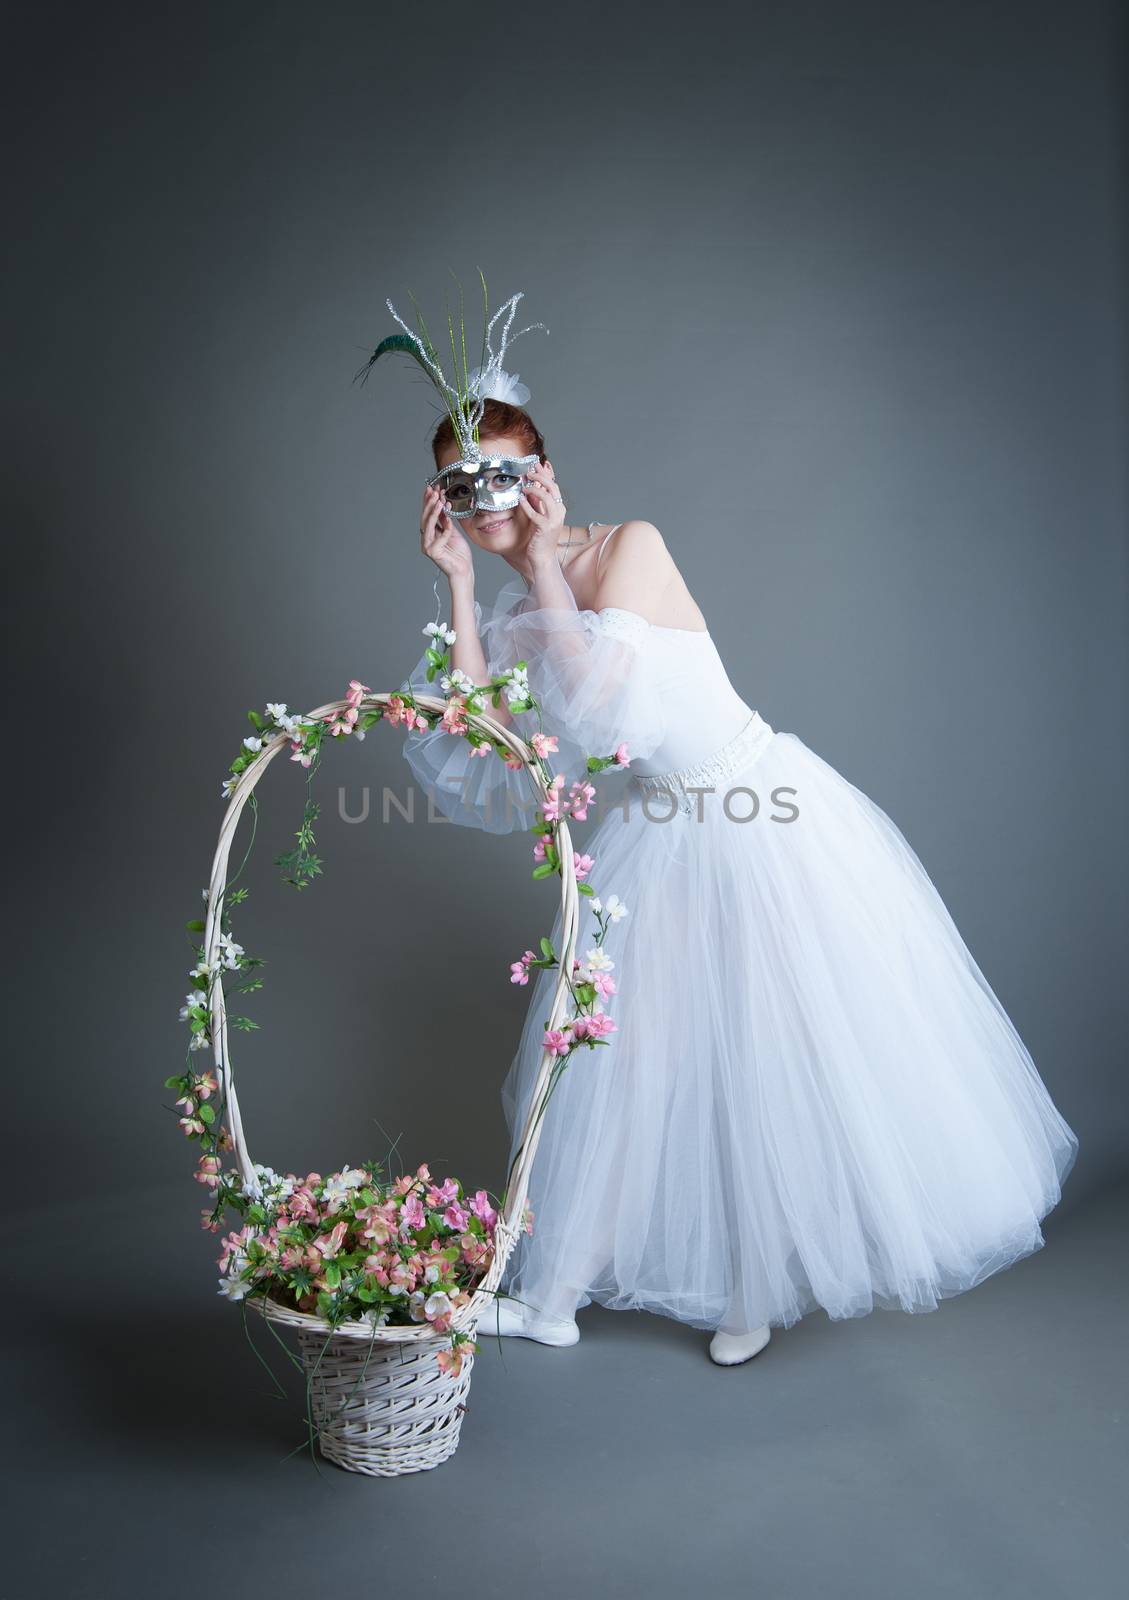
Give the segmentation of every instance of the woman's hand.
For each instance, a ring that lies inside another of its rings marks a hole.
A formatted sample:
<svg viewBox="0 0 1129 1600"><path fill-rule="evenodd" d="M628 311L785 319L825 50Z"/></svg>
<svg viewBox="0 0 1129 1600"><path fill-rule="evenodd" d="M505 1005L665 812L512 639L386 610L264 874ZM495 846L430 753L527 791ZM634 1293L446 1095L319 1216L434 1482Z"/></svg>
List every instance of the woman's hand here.
<svg viewBox="0 0 1129 1600"><path fill-rule="evenodd" d="M547 461L530 470L520 502L531 528L524 550L532 570L536 571L558 561L558 546L565 519L565 509L551 464Z"/></svg>
<svg viewBox="0 0 1129 1600"><path fill-rule="evenodd" d="M428 485L424 489L421 520L421 550L452 583L467 581L474 582L473 555L469 541L458 526L457 520L447 515L443 497L438 488Z"/></svg>

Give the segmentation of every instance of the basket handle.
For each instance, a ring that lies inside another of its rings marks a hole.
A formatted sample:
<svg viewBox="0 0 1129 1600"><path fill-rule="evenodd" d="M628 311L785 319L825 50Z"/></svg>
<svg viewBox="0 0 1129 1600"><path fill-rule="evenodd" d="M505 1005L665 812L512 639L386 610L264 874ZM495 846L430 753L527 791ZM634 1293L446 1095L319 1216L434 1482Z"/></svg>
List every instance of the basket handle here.
<svg viewBox="0 0 1129 1600"><path fill-rule="evenodd" d="M504 1199L495 1227L495 1252L489 1270L470 1300L452 1320L452 1327L473 1325L497 1286L522 1223L533 1159L540 1139L542 1114L549 1095L555 1057L546 1050L532 1091L519 1145L509 1169ZM224 893L231 848L242 811L270 763L291 743L289 734L280 733L265 743L257 759L246 768L234 785L225 812L212 865L204 940L205 956L210 972L218 954ZM251 1184L255 1173L242 1123L228 1046L226 1006L220 967L211 989L210 1009L214 1062L238 1167L245 1183ZM568 826L562 818L556 826L561 868L562 948L548 1028L556 1029L564 1018L579 924L579 902L573 850ZM485 713L464 713L468 724L504 745L520 759L542 798L548 798L550 789L528 744L515 732ZM302 720L318 722L350 709L351 701L337 700L318 708ZM441 714L447 707L446 699L413 692L415 705ZM397 691L365 694L362 707L385 706Z"/></svg>

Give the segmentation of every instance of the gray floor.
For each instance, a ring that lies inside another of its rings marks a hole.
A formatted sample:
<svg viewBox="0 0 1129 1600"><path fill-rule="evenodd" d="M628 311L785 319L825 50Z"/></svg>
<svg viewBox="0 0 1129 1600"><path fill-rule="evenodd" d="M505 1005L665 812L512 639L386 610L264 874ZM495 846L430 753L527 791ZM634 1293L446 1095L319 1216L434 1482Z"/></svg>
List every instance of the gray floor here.
<svg viewBox="0 0 1129 1600"><path fill-rule="evenodd" d="M819 1312L774 1339L751 1364L727 1371L708 1363L705 1335L664 1319L585 1308L580 1345L559 1351L520 1340L483 1343L457 1454L434 1472L372 1481L290 1451L302 1441L301 1384L277 1359L289 1396L278 1400L243 1339L238 1313L214 1297L213 1238L183 1233L184 1185L154 1191L131 1258L113 1261L77 1249L65 1288L37 1274L30 1236L74 1231L74 1206L9 1235L8 1285L23 1309L5 1316L12 1425L3 1600L141 1595L168 1600L211 1593L499 1595L557 1596L817 1596L1108 1597L1124 1595L1126 1240L1129 1196L1112 1193L1048 1219L1046 1249L925 1317L886 1312L835 1324ZM107 1213L98 1207L84 1227L104 1231Z"/></svg>

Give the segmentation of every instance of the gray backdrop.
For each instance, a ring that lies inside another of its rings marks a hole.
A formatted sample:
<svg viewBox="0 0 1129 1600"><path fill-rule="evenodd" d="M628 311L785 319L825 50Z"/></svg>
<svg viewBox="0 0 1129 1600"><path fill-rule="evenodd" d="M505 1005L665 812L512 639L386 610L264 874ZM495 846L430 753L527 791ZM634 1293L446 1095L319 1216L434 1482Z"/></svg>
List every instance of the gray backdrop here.
<svg viewBox="0 0 1129 1600"><path fill-rule="evenodd" d="M457 272L474 318L479 264L496 303L524 289L519 314L550 324L513 347L575 522L645 516L660 526L711 626L735 686L776 726L794 731L890 813L916 849L1082 1144L1063 1215L1123 1170L1126 365L1122 52L1114 5L810 4L384 10L369 6L21 7L11 25L11 325L6 366L12 747L9 928L22 977L8 1016L21 1204L41 1200L47 1172L67 1173L69 1193L155 1205L188 1299L212 1295L214 1242L196 1228L200 1196L161 1081L183 1061L188 918L199 914L222 809L220 786L252 705L308 709L342 693L350 677L392 688L415 661L436 602L417 534L431 391L392 361L359 388L351 376L414 292L435 324ZM236 938L266 961L264 988L241 1008L262 1026L232 1044L255 1158L304 1172L384 1153L499 1187L506 1142L497 1095L524 1013L507 964L551 925L553 890L530 879L530 840L379 818L380 785L407 792L398 732L330 749L315 789L325 877L299 897L272 864L300 821L304 778L280 762L267 780ZM355 810L368 783L378 815L351 827L337 816L338 787ZM510 572L500 562L479 571L484 600Z"/></svg>

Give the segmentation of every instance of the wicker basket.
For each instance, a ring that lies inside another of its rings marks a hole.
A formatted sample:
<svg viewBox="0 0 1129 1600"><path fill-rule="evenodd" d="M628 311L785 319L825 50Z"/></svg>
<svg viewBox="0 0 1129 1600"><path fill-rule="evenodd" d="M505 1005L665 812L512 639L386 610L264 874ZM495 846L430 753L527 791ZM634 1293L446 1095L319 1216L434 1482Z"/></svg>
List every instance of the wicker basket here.
<svg viewBox="0 0 1129 1600"><path fill-rule="evenodd" d="M457 1375L440 1371L435 1352L450 1344L450 1333L438 1334L427 1324L374 1329L362 1322L341 1322L328 1340L329 1322L257 1295L246 1302L272 1321L296 1329L299 1352L310 1382L310 1399L322 1456L351 1471L382 1477L431 1469L457 1449L475 1353L467 1346ZM480 1284L452 1318L451 1329L473 1334L481 1315L492 1303L520 1229L555 1058L545 1051L495 1227L493 1260ZM242 773L231 792L212 866L204 940L206 960L217 959L229 855L241 812L267 767L291 742L281 733L265 742L258 758ZM548 1027L556 1030L564 1022L578 928L578 893L570 834L564 819L557 822L556 841L561 863L562 950ZM242 1125L230 1059L222 982L212 986L211 1026L216 1072L237 1165L245 1183L254 1180L254 1169ZM551 792L531 749L513 730L486 714L467 714L467 724L502 744L525 762L525 770L542 799ZM424 694L412 695L421 710L443 713L447 701ZM348 710L349 702L341 699L308 714L313 721ZM365 694L363 708L387 705L392 693Z"/></svg>

